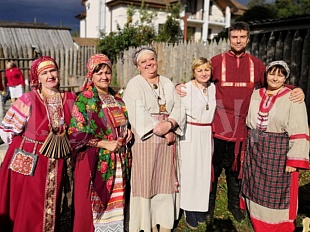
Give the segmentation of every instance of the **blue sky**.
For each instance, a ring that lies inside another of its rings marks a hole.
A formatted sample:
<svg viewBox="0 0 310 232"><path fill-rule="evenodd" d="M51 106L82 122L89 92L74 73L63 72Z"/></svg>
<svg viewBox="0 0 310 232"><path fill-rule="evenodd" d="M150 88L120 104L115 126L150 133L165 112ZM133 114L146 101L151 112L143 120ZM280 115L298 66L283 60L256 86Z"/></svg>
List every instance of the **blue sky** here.
<svg viewBox="0 0 310 232"><path fill-rule="evenodd" d="M81 0L0 0L0 21L11 21L30 22L34 22L35 18L38 23L46 23L52 26L57 26L61 25L70 27L72 28L71 32L79 29L79 20L75 18L75 16L85 11L85 7L81 5Z"/></svg>

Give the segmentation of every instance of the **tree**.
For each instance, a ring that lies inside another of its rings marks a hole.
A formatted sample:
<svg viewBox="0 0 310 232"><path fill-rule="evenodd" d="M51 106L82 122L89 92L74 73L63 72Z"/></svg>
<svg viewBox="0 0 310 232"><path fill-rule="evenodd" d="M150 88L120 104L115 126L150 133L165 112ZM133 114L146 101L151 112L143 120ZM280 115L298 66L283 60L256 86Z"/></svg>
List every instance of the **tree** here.
<svg viewBox="0 0 310 232"><path fill-rule="evenodd" d="M183 7L180 2L177 4L171 5L167 5L167 9L166 10L168 15L165 24L162 25L158 34L157 41L160 42L165 42L174 43L179 42L182 38L182 30L181 30L179 21L182 8Z"/></svg>
<svg viewBox="0 0 310 232"><path fill-rule="evenodd" d="M255 5L250 8L239 18L238 17L238 21L244 21L246 22L263 20L268 19L272 19L277 18L277 14L278 14L277 10L276 10L274 5L270 4L263 4L259 5Z"/></svg>
<svg viewBox="0 0 310 232"><path fill-rule="evenodd" d="M139 10L138 9L140 18L137 22L133 23L133 16L137 10L131 5L127 10L127 21L122 30L118 24L117 27L117 32L112 32L108 35L103 34L98 44L98 51L105 54L110 58L112 63L114 63L118 56L122 56L122 52L130 47L136 47L143 44L147 44L152 43L156 36L155 30L151 23L156 15L156 13L148 10L147 5L145 5L143 1Z"/></svg>
<svg viewBox="0 0 310 232"><path fill-rule="evenodd" d="M150 10L143 0L140 9L135 9L132 4L127 10L127 21L122 30L118 24L117 28L117 32L111 32L109 35L103 34L101 38L98 45L98 51L108 55L112 62L115 62L117 58L122 56L123 51L131 47L135 47L146 44L150 44L154 42L154 41L176 43L182 38L182 32L178 21L182 7L180 3L172 5L168 5L167 8L168 15L165 23L162 27L160 32L157 34L152 23L154 18L157 16L156 12ZM133 23L133 17L138 10L139 14L139 20Z"/></svg>

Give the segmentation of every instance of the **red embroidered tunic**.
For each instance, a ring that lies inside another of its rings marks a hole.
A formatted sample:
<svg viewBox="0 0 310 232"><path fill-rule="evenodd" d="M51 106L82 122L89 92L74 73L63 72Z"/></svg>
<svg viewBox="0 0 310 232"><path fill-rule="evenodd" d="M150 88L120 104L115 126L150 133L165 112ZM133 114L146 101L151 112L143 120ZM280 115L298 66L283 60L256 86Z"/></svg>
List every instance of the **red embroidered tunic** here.
<svg viewBox="0 0 310 232"><path fill-rule="evenodd" d="M236 141L238 138L242 140L245 124L245 119L248 109L252 92L255 87L259 87L264 85L264 78L265 66L259 59L249 54L245 53L240 57L236 57L231 51L226 53L217 55L211 59L213 68L213 77L212 77L216 87L216 93L217 107L214 118L214 137L228 141Z"/></svg>

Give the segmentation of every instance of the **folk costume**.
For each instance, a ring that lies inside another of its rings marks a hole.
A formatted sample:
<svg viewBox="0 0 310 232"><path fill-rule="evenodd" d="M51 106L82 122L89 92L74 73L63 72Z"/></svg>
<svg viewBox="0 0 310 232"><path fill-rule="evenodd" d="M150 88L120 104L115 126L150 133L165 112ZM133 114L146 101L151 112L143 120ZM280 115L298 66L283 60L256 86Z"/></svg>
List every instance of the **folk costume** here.
<svg viewBox="0 0 310 232"><path fill-rule="evenodd" d="M7 84L9 87L11 98L17 98L21 96L24 92L23 88L25 84L25 80L22 72L21 71L18 67L14 67L5 70L5 75L7 80Z"/></svg>
<svg viewBox="0 0 310 232"><path fill-rule="evenodd" d="M74 93L63 92L59 92L51 96L44 95L40 96L40 90L33 90L22 95L18 100L14 102L2 121L1 130L1 136L8 135L7 139L2 138L10 143L0 170L0 181L1 185L0 192L0 220L1 230L6 231L32 231L36 232L57 231L67 231L72 229L71 224L72 217L70 209L72 201L71 174L71 167L69 158L70 147L63 148L63 141L66 141L66 125L69 125L70 121L72 105L76 97ZM38 88L38 76L40 72L49 67L54 67L58 70L57 65L53 59L49 57L42 57L32 62L31 70L31 79L33 84ZM46 140L51 137L55 137L61 141L60 144L54 141L50 141L47 145ZM49 143L53 145L52 151L47 148L43 150L42 146L49 146Z"/></svg>
<svg viewBox="0 0 310 232"><path fill-rule="evenodd" d="M294 103L289 100L291 90L284 86L277 94L269 96L265 88L258 89L253 92L246 122L249 129L246 155L244 163L241 193L245 200L246 205L249 212L251 221L255 231L295 231L294 220L296 219L298 203L298 171L291 173L285 173L286 165L300 169L309 169L309 143L307 114L305 103Z"/></svg>
<svg viewBox="0 0 310 232"><path fill-rule="evenodd" d="M158 76L158 84L151 85L143 76L137 75L129 81L125 90L123 98L128 110L129 118L135 140L132 149L133 160L131 174L130 214L129 229L130 232L138 232L141 230L148 232L157 225L166 229L172 229L174 225L174 221L178 218L179 212L178 171L179 166L178 161L177 145L175 144L168 146L166 140L163 136L158 136L153 133L154 126L159 122L168 118L174 119L179 126L173 130L176 135L182 135L182 129L184 125L185 117L185 113L178 96L175 91L173 83L167 78L162 76ZM151 47L143 46L138 48L133 55L133 61L136 66L137 58L142 50L148 50L153 52L156 58L156 51Z"/></svg>
<svg viewBox="0 0 310 232"><path fill-rule="evenodd" d="M117 152L112 152L108 150L94 146L99 140L116 140L122 136L127 127L127 111L121 98L114 96L112 92L106 95L100 94L92 83L90 78L95 67L99 64L107 64L112 69L111 63L105 55L99 54L91 57L87 65L89 71L86 79L84 90L78 96L73 108L71 123L69 130L70 140L75 151L73 155L74 159L74 209L75 215L73 231L98 231L102 232L109 231L124 231L124 221L125 193L126 183L129 178L130 155L128 148L124 146Z"/></svg>
<svg viewBox="0 0 310 232"><path fill-rule="evenodd" d="M207 89L207 96L204 95L200 89L196 86L194 81L186 82L186 89L187 95L181 98L186 114L186 125L184 129L184 134L180 139L180 151L181 155L180 170L180 184L181 188L180 195L180 207L186 211L207 212L209 203L209 195L211 183L211 165L213 150L212 124L216 105L215 92L215 86L211 82Z"/></svg>
<svg viewBox="0 0 310 232"><path fill-rule="evenodd" d="M253 91L253 89L264 85L264 76L265 66L259 59L249 54L245 53L238 57L231 51L217 55L211 59L213 69L212 74L212 79L216 87L216 110L213 123L214 139L214 152L213 156L214 178L210 195L210 202L209 207L212 216L214 211L218 178L221 174L224 167L228 190L228 209L231 211L239 209L239 195L240 187L238 177L238 163L242 141L244 137L245 130L245 119L250 101L250 97Z"/></svg>

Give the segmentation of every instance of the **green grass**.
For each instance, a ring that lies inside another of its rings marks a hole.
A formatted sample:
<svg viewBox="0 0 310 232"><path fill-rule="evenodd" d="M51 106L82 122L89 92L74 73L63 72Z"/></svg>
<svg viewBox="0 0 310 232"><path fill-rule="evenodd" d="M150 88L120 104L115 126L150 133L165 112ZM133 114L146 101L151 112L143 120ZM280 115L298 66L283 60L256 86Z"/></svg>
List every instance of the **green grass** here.
<svg viewBox="0 0 310 232"><path fill-rule="evenodd" d="M220 177L219 182L217 193L216 207L214 215L214 223L211 225L199 225L197 232L253 232L253 230L249 219L247 218L240 223L237 222L227 208L227 187L225 177L223 173ZM302 232L302 220L305 216L310 217L310 171L300 171L299 192L299 207L298 214L296 222L296 226L297 232ZM187 227L183 213L180 219L176 224L176 228L172 231L177 232L185 232L194 231Z"/></svg>

